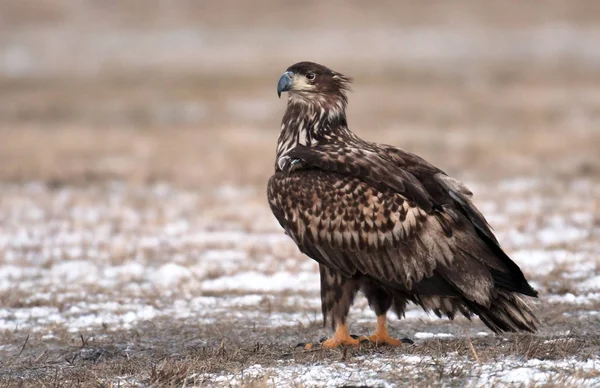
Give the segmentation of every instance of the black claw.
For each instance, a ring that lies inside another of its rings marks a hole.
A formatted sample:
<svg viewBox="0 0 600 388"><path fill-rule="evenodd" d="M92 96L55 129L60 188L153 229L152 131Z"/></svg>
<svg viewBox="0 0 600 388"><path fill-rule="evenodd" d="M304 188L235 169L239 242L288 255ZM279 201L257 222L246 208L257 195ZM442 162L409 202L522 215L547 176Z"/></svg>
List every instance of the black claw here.
<svg viewBox="0 0 600 388"><path fill-rule="evenodd" d="M322 343L326 341L327 339L327 337L323 337L321 338L320 338L319 342Z"/></svg>
<svg viewBox="0 0 600 388"><path fill-rule="evenodd" d="M351 333L350 337L356 340L358 340L361 336L356 335L352 334Z"/></svg>
<svg viewBox="0 0 600 388"><path fill-rule="evenodd" d="M407 344L412 344L410 345L414 344L414 341L410 339L405 337L400 340L401 342Z"/></svg>
<svg viewBox="0 0 600 388"><path fill-rule="evenodd" d="M298 347L304 347L308 344L306 343L300 342L302 343L298 343L295 347L297 348Z"/></svg>

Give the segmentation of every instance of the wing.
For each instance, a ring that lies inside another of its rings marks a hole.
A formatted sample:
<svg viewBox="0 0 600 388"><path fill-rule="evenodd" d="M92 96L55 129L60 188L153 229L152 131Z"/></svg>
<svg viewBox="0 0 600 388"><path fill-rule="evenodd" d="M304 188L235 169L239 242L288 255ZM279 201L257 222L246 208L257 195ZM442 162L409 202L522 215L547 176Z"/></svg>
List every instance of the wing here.
<svg viewBox="0 0 600 388"><path fill-rule="evenodd" d="M486 268L485 274L490 273L495 284L503 288L537 297L537 292L531 288L520 269L501 249L488 223L471 201L472 194L466 186L416 155L391 146L380 146L365 142L358 145L321 144L309 147L299 146L291 150L279 164L280 169L289 173L301 169L314 169L334 173L347 177L353 177L366 184L364 190L369 188L388 195L398 195L403 202L403 213L409 215L414 211L420 215L419 221L425 221L430 233L441 227L450 240L445 241L455 249L461 250L464 258L472 258L464 264L456 263L445 269L444 277L449 278L455 275L447 275L456 268L464 268L468 264L472 270L477 263L483 263ZM426 244L424 250L431 249L429 255L439 259L440 252L436 245ZM392 222L386 213L381 217L383 221ZM417 235L417 239L426 239L431 236ZM450 257L457 257L455 251ZM407 278L410 284L413 280Z"/></svg>
<svg viewBox="0 0 600 388"><path fill-rule="evenodd" d="M270 205L277 219L303 252L320 263L350 276L360 272L396 289L430 294L456 292L483 306L490 306L494 286L494 281L486 264L478 258L491 254L472 231L472 227L462 215L449 212L437 212L429 214L404 196L389 190L379 190L356 178L314 169L300 169L291 173L278 172L270 179L268 190Z"/></svg>
<svg viewBox="0 0 600 388"><path fill-rule="evenodd" d="M390 190L403 195L426 212L432 211L437 205L420 181L394 161L386 157L387 155L372 148L368 142L360 147L352 146L342 146L330 144L321 144L309 147L300 145L293 148L277 162L280 170L292 171L302 167L316 168L325 171L336 172L342 175L357 177L378 190ZM302 163L293 164L298 161Z"/></svg>
<svg viewBox="0 0 600 388"><path fill-rule="evenodd" d="M307 166L357 177L379 189L388 188L409 198L424 210L428 212L444 205L454 205L460 207L474 225L494 243L498 244L487 221L470 200L472 193L462 182L448 176L441 170L418 156L395 147L364 142L360 146L352 145L340 146L336 144L321 144L309 147L300 145L291 150L281 162L280 169L284 171L287 161L300 160Z"/></svg>

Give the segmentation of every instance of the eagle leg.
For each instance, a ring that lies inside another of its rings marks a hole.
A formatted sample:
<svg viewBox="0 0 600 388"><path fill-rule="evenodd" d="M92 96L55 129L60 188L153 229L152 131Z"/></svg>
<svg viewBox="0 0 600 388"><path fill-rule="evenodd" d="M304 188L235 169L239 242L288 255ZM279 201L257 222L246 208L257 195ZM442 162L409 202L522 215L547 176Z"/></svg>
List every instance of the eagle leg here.
<svg viewBox="0 0 600 388"><path fill-rule="evenodd" d="M332 349L336 348L340 346L359 346L359 341L351 336L348 331L348 327L346 323L338 324L335 332L333 337L326 340L320 345L326 349Z"/></svg>
<svg viewBox="0 0 600 388"><path fill-rule="evenodd" d="M378 345L384 345L384 344L396 347L401 345L404 343L400 340L390 336L387 330L386 317L386 313L377 316L377 326L374 334L368 337L363 336L359 339L362 341L369 341Z"/></svg>

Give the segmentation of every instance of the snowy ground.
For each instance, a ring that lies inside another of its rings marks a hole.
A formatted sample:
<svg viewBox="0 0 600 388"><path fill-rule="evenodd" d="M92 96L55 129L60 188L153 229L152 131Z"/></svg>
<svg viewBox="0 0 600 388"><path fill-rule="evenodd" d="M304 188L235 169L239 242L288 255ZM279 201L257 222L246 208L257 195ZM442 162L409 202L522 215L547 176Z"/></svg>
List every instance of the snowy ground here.
<svg viewBox="0 0 600 388"><path fill-rule="evenodd" d="M572 384L592 386L600 384L599 338L600 274L599 182L583 179L558 183L523 178L487 185L471 183L479 205L495 229L501 242L540 292L540 315L545 326L537 337L494 337L480 322L458 319L452 324L413 307L402 321L393 321L393 333L413 339L416 345L394 350L365 347L347 352L305 351L294 346L301 342L315 342L330 332L321 326L318 276L315 263L300 255L273 219L261 193L250 187L221 187L202 195L158 185L143 189L114 184L93 188L51 188L39 183L0 186L0 297L5 307L0 311L1 359L9 360L0 371L0 377L21 376L27 363L40 365L40 377L62 365L61 374L87 362L110 363L117 357L136 358L146 342L164 347L166 358L142 373L119 373L110 381L131 384L174 376L199 385L331 385L354 384L392 386L398 381L411 382L436 381L443 384L454 382L475 386L496 382L501 384ZM180 376L166 360L192 359L208 352L233 350L237 355L218 364L204 364L197 369L188 365ZM351 330L364 335L373 328L374 317L361 297L351 312ZM238 361L239 353L247 350L250 355ZM175 337L173 330L186 334ZM499 347L506 357L499 357Z"/></svg>

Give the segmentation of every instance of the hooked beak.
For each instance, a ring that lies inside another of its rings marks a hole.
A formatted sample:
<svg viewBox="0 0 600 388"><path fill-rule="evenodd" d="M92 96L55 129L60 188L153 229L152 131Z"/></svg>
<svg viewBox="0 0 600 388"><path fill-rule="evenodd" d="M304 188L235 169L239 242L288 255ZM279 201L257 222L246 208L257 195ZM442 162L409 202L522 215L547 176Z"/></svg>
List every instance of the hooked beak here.
<svg viewBox="0 0 600 388"><path fill-rule="evenodd" d="M282 92L291 90L292 84L292 79L293 73L289 71L284 73L278 81L277 90L278 97L280 98Z"/></svg>

